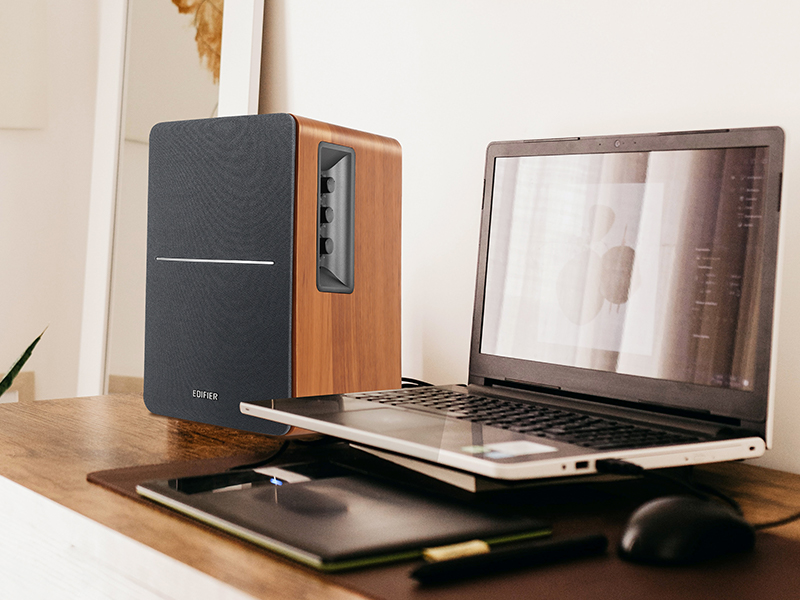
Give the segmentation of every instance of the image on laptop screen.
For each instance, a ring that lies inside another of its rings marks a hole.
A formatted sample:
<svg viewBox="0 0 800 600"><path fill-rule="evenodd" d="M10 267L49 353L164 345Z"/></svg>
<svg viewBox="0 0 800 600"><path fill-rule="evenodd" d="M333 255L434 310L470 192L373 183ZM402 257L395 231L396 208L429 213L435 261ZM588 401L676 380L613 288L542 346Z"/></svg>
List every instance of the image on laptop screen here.
<svg viewBox="0 0 800 600"><path fill-rule="evenodd" d="M484 354L744 391L754 389L764 242L763 222L768 147L733 148L545 156L498 156L495 161L480 352Z"/></svg>

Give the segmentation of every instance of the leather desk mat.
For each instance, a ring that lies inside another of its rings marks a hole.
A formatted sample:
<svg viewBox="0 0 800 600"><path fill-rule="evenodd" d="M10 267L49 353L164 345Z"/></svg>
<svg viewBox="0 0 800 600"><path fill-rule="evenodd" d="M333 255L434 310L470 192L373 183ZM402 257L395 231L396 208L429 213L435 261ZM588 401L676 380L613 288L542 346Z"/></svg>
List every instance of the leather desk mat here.
<svg viewBox="0 0 800 600"><path fill-rule="evenodd" d="M408 575L421 561L407 562L336 574L323 574L307 569L331 582L369 597L387 600L416 599L445 600L468 600L474 598L511 599L613 599L762 598L800 598L800 543L765 531L757 533L756 551L694 566L674 568L644 566L627 563L616 556L616 548L625 519L639 504L653 497L678 491L653 480L629 480L610 483L566 483L515 493L513 503L526 503L534 514L553 523L553 538L602 532L609 537L609 550L605 555L433 587L421 587ZM229 535L141 498L135 491L136 484L150 480L209 474L260 461L269 454L252 454L223 458L170 463L93 472L86 477L90 481L224 536ZM275 560L290 562L275 554Z"/></svg>

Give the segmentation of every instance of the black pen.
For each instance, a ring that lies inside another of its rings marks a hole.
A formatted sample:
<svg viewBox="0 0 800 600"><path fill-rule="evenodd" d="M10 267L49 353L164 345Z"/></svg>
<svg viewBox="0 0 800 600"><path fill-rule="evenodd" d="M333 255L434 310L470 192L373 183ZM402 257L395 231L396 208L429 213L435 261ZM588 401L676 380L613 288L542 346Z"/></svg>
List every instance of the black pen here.
<svg viewBox="0 0 800 600"><path fill-rule="evenodd" d="M412 572L411 577L424 584L442 583L551 563L569 560L604 553L608 545L608 538L600 533L591 535L552 540L539 541L520 546L502 548L485 553L425 564Z"/></svg>

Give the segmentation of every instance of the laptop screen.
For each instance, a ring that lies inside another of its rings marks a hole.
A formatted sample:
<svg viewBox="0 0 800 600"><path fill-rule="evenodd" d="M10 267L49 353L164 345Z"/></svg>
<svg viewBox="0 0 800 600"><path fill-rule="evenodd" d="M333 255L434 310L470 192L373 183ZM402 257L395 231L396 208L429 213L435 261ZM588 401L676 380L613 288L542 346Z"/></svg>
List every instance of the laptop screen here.
<svg viewBox="0 0 800 600"><path fill-rule="evenodd" d="M636 151L519 155L493 155L487 186L490 208L482 267L484 271L479 355L715 388L747 392L765 391L769 370L763 355L765 322L768 354L772 310L777 212L773 200L767 198L770 152L768 145ZM638 399L648 397L646 386Z"/></svg>

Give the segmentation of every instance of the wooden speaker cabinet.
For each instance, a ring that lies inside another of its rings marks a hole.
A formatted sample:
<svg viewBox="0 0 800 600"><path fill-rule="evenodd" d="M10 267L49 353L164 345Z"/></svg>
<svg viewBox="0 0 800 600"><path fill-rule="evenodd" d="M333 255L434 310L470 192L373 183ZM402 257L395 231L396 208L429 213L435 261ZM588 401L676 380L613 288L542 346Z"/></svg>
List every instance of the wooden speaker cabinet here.
<svg viewBox="0 0 800 600"><path fill-rule="evenodd" d="M240 414L239 403L243 401L340 393L400 387L401 199L401 148L395 140L286 114L272 114L162 123L152 129L150 141L144 395L148 409L158 414L273 435L287 433L288 427Z"/></svg>

